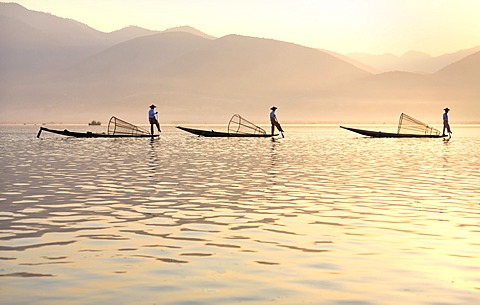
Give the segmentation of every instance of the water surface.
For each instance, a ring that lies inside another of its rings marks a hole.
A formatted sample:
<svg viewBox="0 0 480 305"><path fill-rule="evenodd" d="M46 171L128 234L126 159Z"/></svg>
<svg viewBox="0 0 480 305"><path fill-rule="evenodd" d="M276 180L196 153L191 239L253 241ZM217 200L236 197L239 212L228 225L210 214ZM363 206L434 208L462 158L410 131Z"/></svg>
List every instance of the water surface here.
<svg viewBox="0 0 480 305"><path fill-rule="evenodd" d="M480 298L480 153L480 126L454 127L454 137L448 142L437 139L372 139L359 136L334 126L286 126L286 139L231 139L199 138L166 125L160 139L77 139L42 133L41 140L35 137L39 126L0 126L0 303L5 304L313 304L475 304ZM89 126L90 130L103 130L103 126ZM80 131L88 127L62 127Z"/></svg>

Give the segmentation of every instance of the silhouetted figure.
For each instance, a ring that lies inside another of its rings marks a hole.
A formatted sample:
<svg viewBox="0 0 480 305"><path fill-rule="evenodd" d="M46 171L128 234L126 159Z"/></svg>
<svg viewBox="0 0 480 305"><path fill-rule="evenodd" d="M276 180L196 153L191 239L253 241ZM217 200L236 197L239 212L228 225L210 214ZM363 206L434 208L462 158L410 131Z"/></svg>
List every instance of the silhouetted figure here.
<svg viewBox="0 0 480 305"><path fill-rule="evenodd" d="M155 112L154 108L156 108L156 106L152 104L148 113L149 118L149 122L151 126L151 135L154 135L154 127L152 126L156 125L158 132L161 132L158 120L157 121L156 115L159 112Z"/></svg>
<svg viewBox="0 0 480 305"><path fill-rule="evenodd" d="M275 127L281 132L282 136L283 137L284 137L283 130L277 119L275 112L275 110L278 108L274 106L272 107L271 108L270 116L271 126L271 132L272 136L274 135L274 131Z"/></svg>
<svg viewBox="0 0 480 305"><path fill-rule="evenodd" d="M444 111L445 111L443 115L443 129L442 136L446 136L445 131L446 129L449 134L453 133L452 132L450 128L448 116L449 108L445 108Z"/></svg>

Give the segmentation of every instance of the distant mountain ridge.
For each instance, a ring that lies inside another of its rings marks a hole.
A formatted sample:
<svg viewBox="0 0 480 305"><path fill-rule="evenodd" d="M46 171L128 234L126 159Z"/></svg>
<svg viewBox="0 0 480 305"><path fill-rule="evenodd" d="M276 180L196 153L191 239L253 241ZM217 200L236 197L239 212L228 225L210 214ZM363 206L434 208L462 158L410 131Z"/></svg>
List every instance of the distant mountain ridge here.
<svg viewBox="0 0 480 305"><path fill-rule="evenodd" d="M163 32L184 32L188 33L207 39L212 40L218 38L205 33L199 30L189 26L178 26L180 27L175 27L164 30Z"/></svg>
<svg viewBox="0 0 480 305"><path fill-rule="evenodd" d="M478 88L480 84L480 51L477 52L466 57L459 61L449 65L443 68L434 74L434 76L447 82L452 83L458 84L469 87L468 86L472 85Z"/></svg>
<svg viewBox="0 0 480 305"><path fill-rule="evenodd" d="M271 99L284 99L301 92L314 92L333 84L343 83L355 79L369 76L369 73L323 52L293 44L267 39L230 35L212 40L184 32L161 32L156 34L137 38L115 45L84 60L58 73L53 83L62 84L59 93L63 96L74 96L87 100L99 99L106 105L118 109L124 107L115 101L122 98L128 107L140 108L148 97L164 100L173 98L182 101L183 106L176 103L169 106L170 111L192 115L191 111L185 111L194 107L206 108L214 121L216 114L227 116L234 112L241 112L242 108L255 109L254 105L260 97L268 110ZM188 120L194 120L198 114L194 113ZM232 101L242 101L237 106ZM294 104L288 107L296 108Z"/></svg>
<svg viewBox="0 0 480 305"><path fill-rule="evenodd" d="M63 18L52 15L48 13L38 12L29 10L18 4L14 3L0 3L0 16L6 16L17 20L34 28L43 33L44 35L56 40L61 44L67 46L82 46L96 44L103 44L104 33L96 30L83 23L70 19Z"/></svg>
<svg viewBox="0 0 480 305"><path fill-rule="evenodd" d="M119 30L108 33L107 38L109 40L114 44L133 39L139 37L151 35L158 33L160 31L154 31L146 29L136 26L129 26Z"/></svg>
<svg viewBox="0 0 480 305"><path fill-rule="evenodd" d="M462 59L470 55L480 51L480 46L471 48L434 57L425 53L416 51L409 51L400 56L389 54L375 55L364 53L352 53L345 55L357 61L374 68L379 72L398 71L406 71L418 73L434 73L440 70L446 66Z"/></svg>
<svg viewBox="0 0 480 305"><path fill-rule="evenodd" d="M233 113L240 113L253 121L265 122L265 114L272 105L276 105L283 122L336 122L348 120L371 121L385 121L384 117L396 118L401 111L424 119L437 121L438 111L447 106L452 109L452 115L467 121L477 120L480 111L478 85L480 62L478 52L455 61L461 52L449 55L449 64L435 73L392 72L380 73L364 64L331 51L315 49L277 40L234 35L216 38L188 26L174 28L163 31L153 31L133 26L109 33L100 32L79 22L39 12L30 11L17 4L0 4L0 123L25 122L25 109L29 111L28 122L42 122L47 118L65 122L88 122L103 115L107 117L114 114L133 122L144 122L146 104L157 104L162 122L200 122L225 123ZM429 56L410 52L405 58L429 60Z"/></svg>

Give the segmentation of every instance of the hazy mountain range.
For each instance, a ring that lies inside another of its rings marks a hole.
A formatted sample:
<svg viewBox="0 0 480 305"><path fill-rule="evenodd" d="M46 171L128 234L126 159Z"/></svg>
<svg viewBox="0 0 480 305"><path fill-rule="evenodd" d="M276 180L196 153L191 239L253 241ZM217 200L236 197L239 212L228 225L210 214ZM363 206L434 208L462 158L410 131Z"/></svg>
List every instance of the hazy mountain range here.
<svg viewBox="0 0 480 305"><path fill-rule="evenodd" d="M376 73L392 71L406 71L427 74L436 72L448 65L457 61L461 60L466 57L480 51L480 46L471 48L452 53L444 54L440 56L432 56L422 52L414 51L410 51L400 56L389 54L375 55L363 53L351 53L347 55L349 57L371 69Z"/></svg>
<svg viewBox="0 0 480 305"><path fill-rule="evenodd" d="M395 121L402 111L425 121L438 122L445 106L452 108L451 117L461 121L480 121L479 85L480 73L480 49L476 48L436 57L411 52L401 57L391 56L380 57L357 54L343 55L330 51L315 49L280 41L235 35L215 38L190 27L174 28L161 32L132 27L109 33L103 33L79 22L29 10L17 4L0 3L0 123L47 122L65 122L80 123L95 120L107 121L112 114L133 122L145 123L148 106L152 103L157 104L161 122L226 123L232 114L238 113L258 123L268 123L269 108L273 105L279 106L278 115L283 122L342 122L346 121L371 122Z"/></svg>

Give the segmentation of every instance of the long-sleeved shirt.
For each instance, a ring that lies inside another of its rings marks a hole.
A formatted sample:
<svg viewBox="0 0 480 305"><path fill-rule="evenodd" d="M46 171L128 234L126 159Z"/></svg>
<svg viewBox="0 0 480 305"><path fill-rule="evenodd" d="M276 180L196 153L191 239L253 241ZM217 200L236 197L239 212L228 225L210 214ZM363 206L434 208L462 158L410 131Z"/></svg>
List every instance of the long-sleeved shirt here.
<svg viewBox="0 0 480 305"><path fill-rule="evenodd" d="M151 118L155 118L155 110L152 108L151 108L148 113L149 119Z"/></svg>

